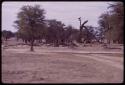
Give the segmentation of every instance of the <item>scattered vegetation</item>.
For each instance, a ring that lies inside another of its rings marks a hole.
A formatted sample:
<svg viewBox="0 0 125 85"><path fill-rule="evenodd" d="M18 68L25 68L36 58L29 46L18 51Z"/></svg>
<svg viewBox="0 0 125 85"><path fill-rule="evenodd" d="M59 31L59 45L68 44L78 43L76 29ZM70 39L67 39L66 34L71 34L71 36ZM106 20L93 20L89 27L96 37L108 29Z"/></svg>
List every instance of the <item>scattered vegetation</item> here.
<svg viewBox="0 0 125 85"><path fill-rule="evenodd" d="M10 38L15 36L18 39L16 40L21 39L27 44L27 43L30 44L31 48L29 49L32 51L34 51L33 47L35 42L36 41L40 43L43 43L48 44L52 46L56 46L57 47L61 45L64 46L77 46L74 42L74 41L80 43L86 43L84 44L95 42L93 41L104 43L104 40L107 39L109 44L110 42L111 44L111 40L115 43L123 43L123 22L124 14L123 3L121 2L116 2L113 4L109 4L108 10L109 8L110 10L111 11L102 14L100 15L98 23L99 23L99 27L87 26L84 25L89 21L87 20L82 23L81 18L81 17L77 19L80 21L80 25L79 29L77 29L70 25L68 26L64 26L66 25L62 22L54 19L50 20L47 20L45 17L45 10L40 8L40 5L31 6L27 5L28 6L23 6L17 16L18 19L14 22L14 27L19 30L15 33L13 33L10 31L3 30L2 33L3 38L6 40Z"/></svg>

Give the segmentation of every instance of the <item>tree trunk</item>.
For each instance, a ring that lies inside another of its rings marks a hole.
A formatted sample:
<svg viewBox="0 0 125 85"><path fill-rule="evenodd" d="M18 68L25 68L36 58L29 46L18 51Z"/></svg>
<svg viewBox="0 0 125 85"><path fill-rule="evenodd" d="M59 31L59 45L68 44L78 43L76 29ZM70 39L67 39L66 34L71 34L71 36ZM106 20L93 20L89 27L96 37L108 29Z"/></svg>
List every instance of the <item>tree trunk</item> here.
<svg viewBox="0 0 125 85"><path fill-rule="evenodd" d="M30 51L34 51L33 44L34 46L34 40L31 41L31 46Z"/></svg>
<svg viewBox="0 0 125 85"><path fill-rule="evenodd" d="M5 41L7 41L7 38L5 38Z"/></svg>
<svg viewBox="0 0 125 85"><path fill-rule="evenodd" d="M27 44L27 40L24 40L25 44Z"/></svg>
<svg viewBox="0 0 125 85"><path fill-rule="evenodd" d="M80 31L78 38L78 42L81 43L82 43L82 32Z"/></svg>

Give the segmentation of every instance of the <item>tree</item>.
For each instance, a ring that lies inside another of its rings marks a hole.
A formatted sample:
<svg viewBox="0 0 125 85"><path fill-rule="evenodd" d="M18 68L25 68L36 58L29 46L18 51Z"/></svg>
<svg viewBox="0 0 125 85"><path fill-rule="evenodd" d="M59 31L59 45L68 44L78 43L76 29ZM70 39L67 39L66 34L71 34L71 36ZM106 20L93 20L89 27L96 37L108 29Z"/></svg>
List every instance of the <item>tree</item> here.
<svg viewBox="0 0 125 85"><path fill-rule="evenodd" d="M46 38L45 38L47 43L54 46L58 46L61 45L66 46L71 44L73 40L77 39L76 38L76 36L78 33L77 34L78 30L76 29L74 29L74 27L70 25L69 26L65 26L61 21L58 21L54 19L52 20L47 20L47 25L48 23L46 30L47 28L46 33Z"/></svg>
<svg viewBox="0 0 125 85"><path fill-rule="evenodd" d="M23 36L24 39L28 40L29 43L30 41L30 46L31 46L30 50L33 51L34 51L33 45L34 47L34 41L38 38L41 33L43 28L45 27L45 22L44 24L45 15L44 17L45 12L43 8L42 10L39 5L35 5L34 7L32 6L26 5L28 6L23 6L21 9L21 10L18 14L17 18L19 19L15 21L16 26L15 24L15 26L18 30L21 36Z"/></svg>
<svg viewBox="0 0 125 85"><path fill-rule="evenodd" d="M14 33L10 31L3 30L2 32L2 36L7 42L7 38L8 39L12 37L14 37Z"/></svg>
<svg viewBox="0 0 125 85"><path fill-rule="evenodd" d="M110 20L111 22L110 18L111 16L107 13L105 13L103 14L99 17L100 19L98 22L100 26L100 30L101 36L100 34L101 38L104 34L106 39L107 38L109 41L110 44L111 36L111 28L110 30L111 25L110 27L111 23Z"/></svg>
<svg viewBox="0 0 125 85"><path fill-rule="evenodd" d="M113 28L112 31L112 37L114 41L118 41L119 43L123 43L123 33L124 19L124 7L122 2L116 2L112 4L110 4L109 8L111 9L110 14L111 12L111 20L112 20L111 24ZM114 35L118 35L116 36L114 38Z"/></svg>
<svg viewBox="0 0 125 85"><path fill-rule="evenodd" d="M78 18L80 22L80 30L78 40L79 43L82 43L83 32L83 28L85 28L87 32L87 27L84 25L89 21L87 20L82 23L81 22L81 18L82 17Z"/></svg>
<svg viewBox="0 0 125 85"><path fill-rule="evenodd" d="M70 25L68 26L66 26L65 29L63 36L64 40L66 45L72 45L73 41L73 40L77 40L77 38L79 31L72 26Z"/></svg>
<svg viewBox="0 0 125 85"><path fill-rule="evenodd" d="M85 37L84 41L87 43L91 43L93 39L94 40L95 39L96 41L96 31L93 29L96 27L90 26L86 26L87 28L83 30L85 30L84 33L84 37Z"/></svg>
<svg viewBox="0 0 125 85"><path fill-rule="evenodd" d="M53 20L48 20L48 26L47 30L46 41L49 43L54 43L54 46L60 46L58 45L62 43L60 42L64 42L62 41L62 37L64 30L64 26L65 26L61 21Z"/></svg>
<svg viewBox="0 0 125 85"><path fill-rule="evenodd" d="M120 43L123 43L123 26L124 20L123 22L124 16L124 10L123 3L121 2L116 2L112 4L109 4L111 5L107 8L110 8L110 11L107 13L102 14L99 19L99 22L98 22L100 26L100 28L102 32L105 36L105 38L109 40L109 44L110 42L110 40L117 41Z"/></svg>

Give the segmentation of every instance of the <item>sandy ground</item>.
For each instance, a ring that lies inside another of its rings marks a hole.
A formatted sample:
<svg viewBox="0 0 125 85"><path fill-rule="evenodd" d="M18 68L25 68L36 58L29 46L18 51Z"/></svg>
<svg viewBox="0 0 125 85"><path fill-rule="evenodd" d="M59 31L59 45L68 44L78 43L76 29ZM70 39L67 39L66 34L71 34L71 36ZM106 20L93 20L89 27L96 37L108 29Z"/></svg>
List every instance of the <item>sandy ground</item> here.
<svg viewBox="0 0 125 85"><path fill-rule="evenodd" d="M14 47L9 47L5 49L2 49L2 82L5 83L122 83L123 81L123 50L115 49L104 49L97 47L92 48L92 47L81 48L77 48L59 47L60 48L54 47L35 47L35 52L30 52L29 50L29 46L12 46Z"/></svg>

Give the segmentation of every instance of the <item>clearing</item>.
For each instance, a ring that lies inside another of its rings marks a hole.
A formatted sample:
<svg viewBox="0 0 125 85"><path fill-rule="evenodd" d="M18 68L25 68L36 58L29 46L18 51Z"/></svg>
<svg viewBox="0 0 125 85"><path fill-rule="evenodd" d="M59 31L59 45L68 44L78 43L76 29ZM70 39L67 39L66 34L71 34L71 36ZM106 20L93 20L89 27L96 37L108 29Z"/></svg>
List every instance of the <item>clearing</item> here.
<svg viewBox="0 0 125 85"><path fill-rule="evenodd" d="M19 46L11 46L5 49L2 49L2 82L5 83L122 83L123 81L123 50L117 49L104 49L97 47L99 46L91 47L85 47L80 48L78 47L74 48L62 47L54 47L36 46L35 48L35 52L30 52L29 49L31 47L27 46L23 45L24 46L17 45Z"/></svg>

